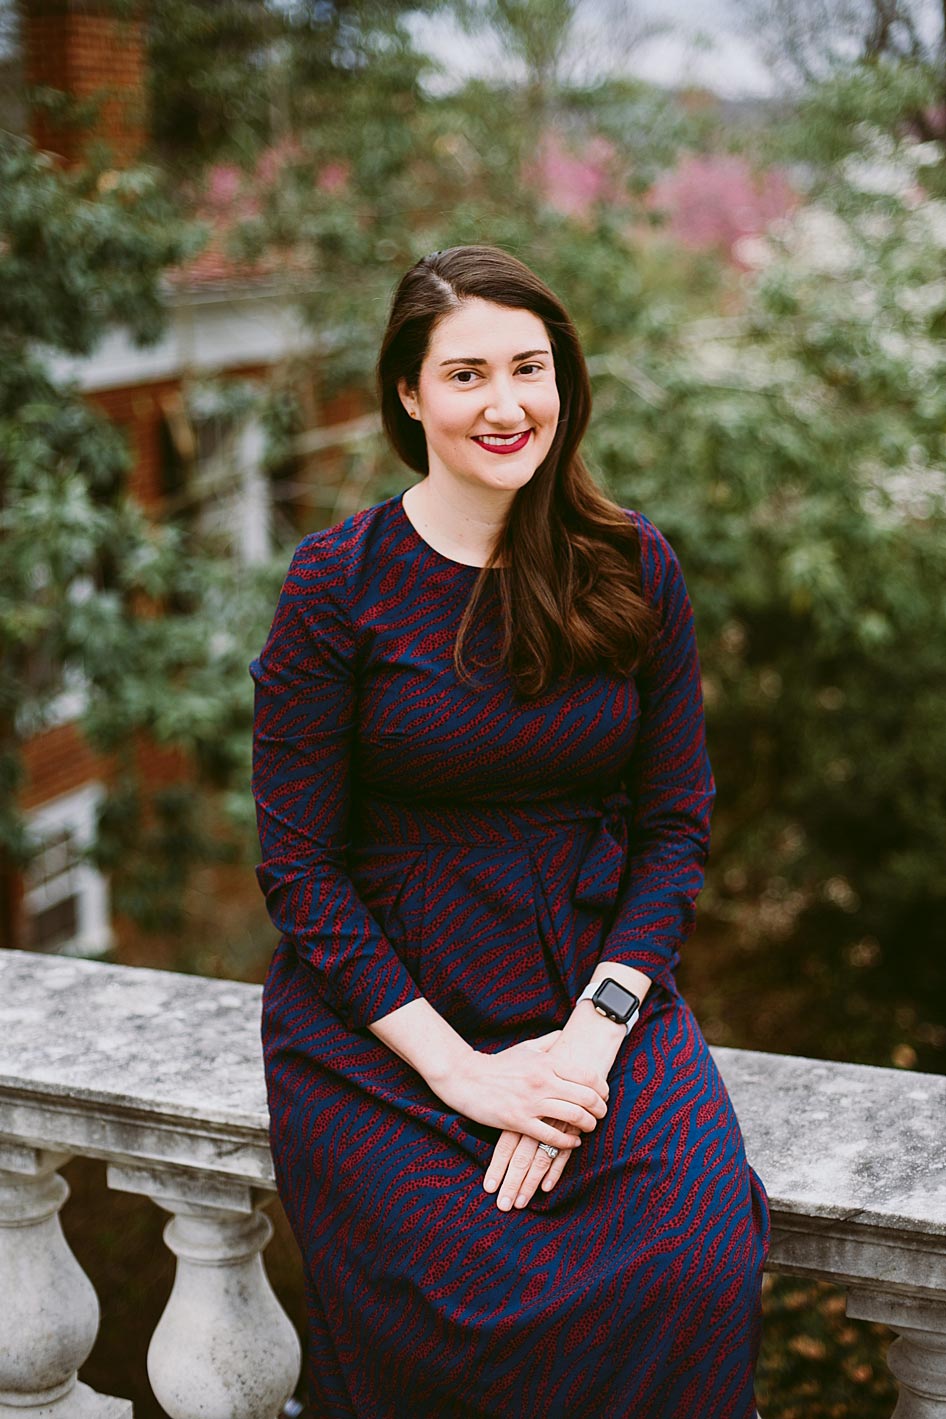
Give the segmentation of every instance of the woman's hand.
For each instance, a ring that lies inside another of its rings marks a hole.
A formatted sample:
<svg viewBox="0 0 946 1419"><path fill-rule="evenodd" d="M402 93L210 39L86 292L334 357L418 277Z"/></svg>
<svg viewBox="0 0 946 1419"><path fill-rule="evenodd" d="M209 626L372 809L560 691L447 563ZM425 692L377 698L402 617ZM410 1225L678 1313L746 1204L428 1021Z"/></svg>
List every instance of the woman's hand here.
<svg viewBox="0 0 946 1419"><path fill-rule="evenodd" d="M497 1205L503 1210L527 1205L540 1185L546 1192L554 1188L571 1155L563 1149L553 1160L538 1144L541 1140L525 1131L517 1133L507 1129L497 1141L484 1180L485 1189L491 1192L498 1189ZM624 1028L598 1016L589 1002L582 1002L574 1011L563 1029L529 1042L530 1046L550 1055L564 1074L575 1078L584 1068L607 1075L625 1036ZM570 1123L564 1122L559 1127L569 1132L577 1132ZM639 992L643 996L651 982L645 977L641 977L645 987Z"/></svg>
<svg viewBox="0 0 946 1419"><path fill-rule="evenodd" d="M570 1150L579 1145L581 1131L590 1131L605 1113L609 1087L605 1075L592 1065L563 1056L556 1059L550 1051L561 1032L556 1031L538 1040L528 1040L492 1055L472 1051L450 1075L436 1080L435 1092L449 1107L477 1122L532 1139L534 1145L544 1141L561 1150Z"/></svg>
<svg viewBox="0 0 946 1419"><path fill-rule="evenodd" d="M495 1146L493 1155L484 1178L484 1189L490 1193L499 1189L497 1204L500 1209L509 1210L512 1206L523 1207L529 1202L540 1184L544 1191L551 1191L560 1177L570 1157L570 1150L560 1150L557 1157L551 1158L546 1151L540 1148L534 1138L504 1130ZM577 1133L573 1125L561 1124L563 1130Z"/></svg>
<svg viewBox="0 0 946 1419"><path fill-rule="evenodd" d="M512 1206L523 1207L529 1202L540 1183L545 1191L550 1191L561 1176L570 1156L570 1151L562 1148L555 1159L539 1147L536 1139L505 1129L496 1143L484 1180L484 1189L490 1193L499 1189L497 1204L501 1210L509 1210ZM531 1047L544 1052L550 1049L561 1037L562 1031L557 1030L528 1042ZM563 1131L578 1135L575 1125L564 1123L560 1125Z"/></svg>

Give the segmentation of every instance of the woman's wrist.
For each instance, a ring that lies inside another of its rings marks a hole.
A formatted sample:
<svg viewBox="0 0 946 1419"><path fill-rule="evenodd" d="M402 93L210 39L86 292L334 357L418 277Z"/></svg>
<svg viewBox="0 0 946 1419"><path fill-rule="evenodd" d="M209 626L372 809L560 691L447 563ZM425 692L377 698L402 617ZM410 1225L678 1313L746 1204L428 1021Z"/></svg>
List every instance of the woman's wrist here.
<svg viewBox="0 0 946 1419"><path fill-rule="evenodd" d="M625 1027L599 1014L588 999L578 1003L563 1027L559 1038L552 1047L553 1052L562 1051L592 1065L607 1075L626 1037Z"/></svg>
<svg viewBox="0 0 946 1419"><path fill-rule="evenodd" d="M559 1043L565 1049L596 1065L607 1074L628 1035L624 1025L601 1014L588 997L577 1003L563 1028ZM609 962L599 962L588 984L596 985L609 977L635 993L642 1003L652 983L651 979L635 968Z"/></svg>
<svg viewBox="0 0 946 1419"><path fill-rule="evenodd" d="M418 997L369 1025L369 1029L389 1048L418 1072L434 1092L439 1094L438 1085L469 1069L477 1053L424 997Z"/></svg>

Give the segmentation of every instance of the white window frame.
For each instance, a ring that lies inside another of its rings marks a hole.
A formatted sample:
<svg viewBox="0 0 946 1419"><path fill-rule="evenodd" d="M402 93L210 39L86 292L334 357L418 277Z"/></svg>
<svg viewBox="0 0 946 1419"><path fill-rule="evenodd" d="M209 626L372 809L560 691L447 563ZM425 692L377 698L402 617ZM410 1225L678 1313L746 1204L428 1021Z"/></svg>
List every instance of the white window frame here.
<svg viewBox="0 0 946 1419"><path fill-rule="evenodd" d="M265 431L261 422L252 414L232 423L213 453L198 461L194 483L195 490L203 490L206 496L198 504L198 527L211 534L223 534L241 565L250 566L265 562L272 553L273 535L272 492L269 479L263 470L266 442Z"/></svg>
<svg viewBox="0 0 946 1419"><path fill-rule="evenodd" d="M71 896L76 899L77 929L73 938L54 949L55 953L70 956L101 956L111 948L114 938L110 920L108 883L103 874L89 862L80 860L46 881L30 885L27 868L23 898L23 909L27 919ZM93 782L44 804L26 815L28 830L32 838L40 844L55 833L68 832L80 850L89 846L94 839L97 808L104 795L102 783Z"/></svg>

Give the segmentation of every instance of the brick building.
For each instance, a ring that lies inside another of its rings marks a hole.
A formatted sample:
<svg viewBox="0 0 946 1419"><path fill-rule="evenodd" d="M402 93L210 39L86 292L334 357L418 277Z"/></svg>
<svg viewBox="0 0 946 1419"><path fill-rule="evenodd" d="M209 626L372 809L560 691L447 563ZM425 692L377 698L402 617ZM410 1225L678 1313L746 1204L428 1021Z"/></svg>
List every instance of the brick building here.
<svg viewBox="0 0 946 1419"><path fill-rule="evenodd" d="M113 330L89 358L53 360L52 376L74 379L86 396L125 432L133 453L132 494L157 518L190 499L192 514L228 542L233 555L249 564L270 554L274 520L288 511L273 504L271 480L262 472L263 431L253 416L238 418L194 405L187 394L203 376L262 382L287 365L312 369L312 341L296 316L284 282L262 268L239 268L223 254L223 242L214 240L187 268L169 274L169 325L158 345L139 350L122 330ZM116 947L123 953L135 935L129 924L114 921L106 879L82 858L82 849L93 838L96 808L109 781L110 763L92 751L76 725L83 692L80 683L65 690L55 705L50 726L26 744L26 779L19 799L33 834L45 844L25 875L12 883L10 920L1 924L6 945L94 955ZM20 10L20 65L25 83L97 102L99 116L90 130L59 124L46 107L27 107L27 121L37 144L66 164L80 163L89 143L106 142L113 166L132 164L147 145L145 32L140 12L117 11L105 0L29 0ZM143 777L152 786L178 778L187 770L177 755L144 743L135 748ZM311 384L306 389L313 424L320 421ZM347 414L341 403L327 412L330 422Z"/></svg>

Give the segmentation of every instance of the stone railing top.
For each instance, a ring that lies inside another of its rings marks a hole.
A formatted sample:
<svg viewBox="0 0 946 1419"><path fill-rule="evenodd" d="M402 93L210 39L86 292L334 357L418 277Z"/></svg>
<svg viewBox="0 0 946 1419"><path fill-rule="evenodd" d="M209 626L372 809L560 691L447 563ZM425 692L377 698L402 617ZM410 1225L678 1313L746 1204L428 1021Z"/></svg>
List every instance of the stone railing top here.
<svg viewBox="0 0 946 1419"><path fill-rule="evenodd" d="M268 1118L260 1039L261 988L251 984L0 949L0 1153L3 1139L120 1162L196 1170L233 1181L272 1187L273 1174L268 1139Z"/></svg>
<svg viewBox="0 0 946 1419"><path fill-rule="evenodd" d="M204 1123L266 1128L267 1110L260 1040L261 993L259 986L145 968L119 966L79 959L7 950L0 951L0 1091L13 1089L46 1099L69 1098Z"/></svg>
<svg viewBox="0 0 946 1419"><path fill-rule="evenodd" d="M712 1052L725 1081L744 1132L749 1160L764 1182L774 1210L786 1214L874 1225L943 1238L946 1252L946 1077L870 1066L753 1051L713 1047Z"/></svg>
<svg viewBox="0 0 946 1419"><path fill-rule="evenodd" d="M106 1157L152 1158L263 1181L270 1180L266 1100L259 1039L260 987L248 984L0 949L0 1137L26 1139ZM717 1047L712 1050L739 1116L751 1164L763 1179L774 1211L803 1218L822 1218L946 1239L946 1077Z"/></svg>

